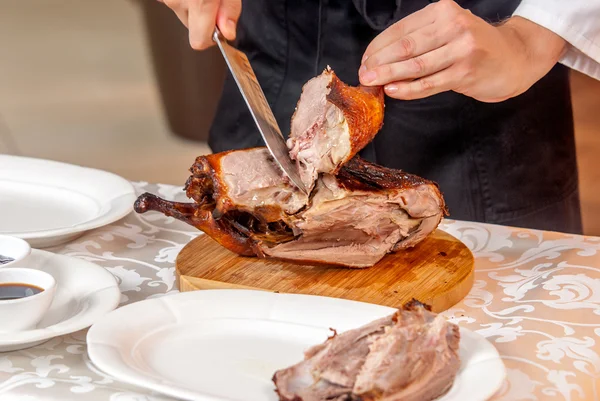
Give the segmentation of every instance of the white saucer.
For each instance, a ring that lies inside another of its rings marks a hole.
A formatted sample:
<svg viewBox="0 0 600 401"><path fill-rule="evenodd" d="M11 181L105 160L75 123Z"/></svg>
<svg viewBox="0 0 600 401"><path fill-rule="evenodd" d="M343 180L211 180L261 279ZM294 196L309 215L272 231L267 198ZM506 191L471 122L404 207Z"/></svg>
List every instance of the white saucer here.
<svg viewBox="0 0 600 401"><path fill-rule="evenodd" d="M35 329L12 333L0 333L0 352L11 351L35 346L57 336L74 332L89 327L98 319L116 308L120 301L121 294L116 280L112 274L103 268L87 261L34 249L29 257L10 267L26 267L44 271L52 275L57 281L56 292L52 303L44 318Z"/></svg>
<svg viewBox="0 0 600 401"><path fill-rule="evenodd" d="M0 156L0 234L15 236L26 240L35 248L43 248L57 245L71 240L87 231L116 221L127 215L132 209L136 198L133 186L126 180L116 175L103 171L52 161L5 155Z"/></svg>
<svg viewBox="0 0 600 401"><path fill-rule="evenodd" d="M204 290L161 297L134 303L114 311L97 321L87 333L89 359L99 368L117 379L184 400L218 401L277 401L271 379L275 371L301 361L306 348L325 341L330 334L330 327L340 332L357 327L394 312L391 308L341 299L243 290ZM505 377L505 368L495 347L481 336L461 327L460 357L462 364L452 389L438 401L485 401L499 389Z"/></svg>
<svg viewBox="0 0 600 401"><path fill-rule="evenodd" d="M28 242L19 238L10 236L0 235L0 259L7 258L13 259L12 261L4 263L0 262L0 268L5 267L11 266L20 261L26 257L31 253L31 247Z"/></svg>

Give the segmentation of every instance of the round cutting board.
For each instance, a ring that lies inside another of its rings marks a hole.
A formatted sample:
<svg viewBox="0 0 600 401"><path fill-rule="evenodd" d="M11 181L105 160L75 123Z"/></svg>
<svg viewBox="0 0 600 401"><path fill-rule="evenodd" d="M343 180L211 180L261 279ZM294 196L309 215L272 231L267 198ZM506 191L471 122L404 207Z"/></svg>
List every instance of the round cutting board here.
<svg viewBox="0 0 600 401"><path fill-rule="evenodd" d="M229 251L206 235L199 236L184 247L177 257L176 268L180 291L211 289L251 289L278 292L326 296L366 302L398 308L413 298L430 305L435 313L444 311L463 299L469 292L473 284L474 260L472 253L462 242L445 232L438 230L413 248L386 255L380 262L370 268L356 269L318 265L299 264L271 259L262 259L255 257L242 257Z"/></svg>

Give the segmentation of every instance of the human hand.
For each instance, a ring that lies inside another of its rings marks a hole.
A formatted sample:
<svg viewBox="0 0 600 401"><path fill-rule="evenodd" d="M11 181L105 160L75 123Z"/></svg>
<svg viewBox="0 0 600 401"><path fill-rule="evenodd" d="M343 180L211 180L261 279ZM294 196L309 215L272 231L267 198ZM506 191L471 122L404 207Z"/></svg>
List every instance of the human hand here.
<svg viewBox="0 0 600 401"><path fill-rule="evenodd" d="M202 50L210 47L215 44L212 38L216 25L227 40L234 40L236 36L236 32L237 22L241 13L241 0L158 0L172 9L180 20L189 29L189 41L192 48L196 50Z"/></svg>
<svg viewBox="0 0 600 401"><path fill-rule="evenodd" d="M416 99L451 90L485 102L499 102L523 93L549 71L559 59L567 44L560 36L524 18L514 17L497 26L492 25L461 7L451 0L440 0L395 23L380 34L370 43L365 52L359 74L361 84L369 86L383 85L387 95L397 99Z"/></svg>

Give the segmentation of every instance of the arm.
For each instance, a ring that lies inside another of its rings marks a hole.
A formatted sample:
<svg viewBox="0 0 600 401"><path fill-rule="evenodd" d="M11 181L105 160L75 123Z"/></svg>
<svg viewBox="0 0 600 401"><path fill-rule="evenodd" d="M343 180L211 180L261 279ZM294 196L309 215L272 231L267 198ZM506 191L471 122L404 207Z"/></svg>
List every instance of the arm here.
<svg viewBox="0 0 600 401"><path fill-rule="evenodd" d="M516 16L498 25L492 25L449 0L441 0L401 20L377 36L366 49L359 75L362 85L384 85L387 95L399 99L416 99L451 90L487 102L499 102L523 93L548 72L564 54L566 47L566 41L551 31L529 20Z"/></svg>
<svg viewBox="0 0 600 401"><path fill-rule="evenodd" d="M560 63L600 80L600 0L523 0L513 15L527 19L554 32L568 42L565 54L559 59Z"/></svg>

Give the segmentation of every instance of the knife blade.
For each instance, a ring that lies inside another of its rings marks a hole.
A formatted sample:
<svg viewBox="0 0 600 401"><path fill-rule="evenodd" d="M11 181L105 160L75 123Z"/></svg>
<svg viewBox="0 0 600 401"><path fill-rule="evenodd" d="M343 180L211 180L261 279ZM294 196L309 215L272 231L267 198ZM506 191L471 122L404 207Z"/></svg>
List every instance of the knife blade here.
<svg viewBox="0 0 600 401"><path fill-rule="evenodd" d="M307 190L289 155L287 145L271 109L246 55L242 52L230 45L216 27L212 38L217 44L231 72L265 143L269 151L281 169L302 192L308 194Z"/></svg>

